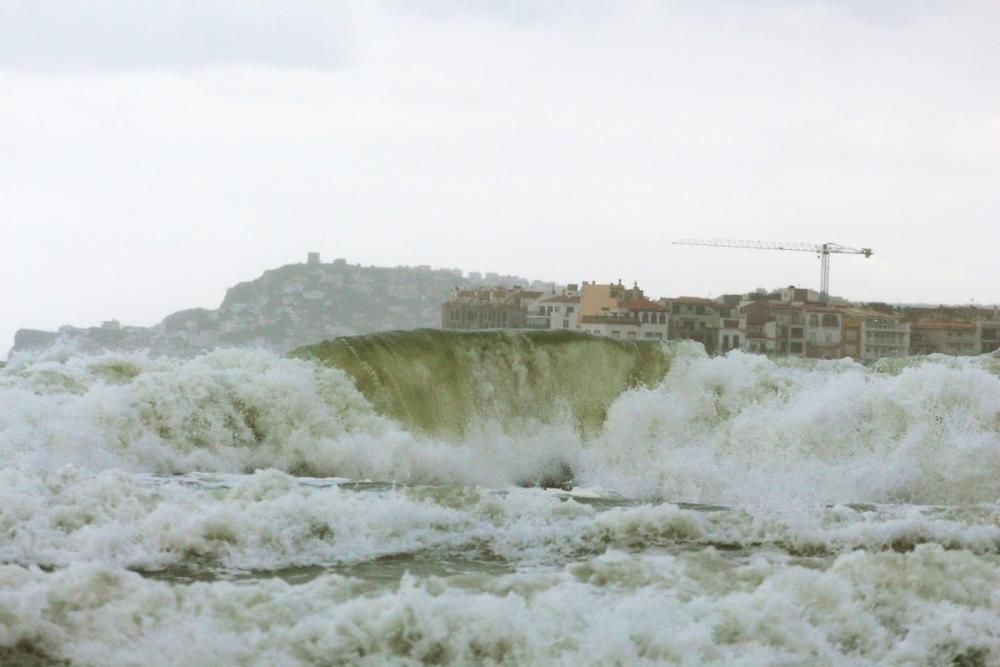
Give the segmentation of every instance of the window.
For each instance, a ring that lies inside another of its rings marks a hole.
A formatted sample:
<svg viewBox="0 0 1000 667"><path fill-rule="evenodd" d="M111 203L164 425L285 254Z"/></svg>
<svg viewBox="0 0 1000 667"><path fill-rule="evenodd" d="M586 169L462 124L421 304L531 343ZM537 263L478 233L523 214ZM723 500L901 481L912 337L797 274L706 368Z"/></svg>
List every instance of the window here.
<svg viewBox="0 0 1000 667"><path fill-rule="evenodd" d="M620 331L611 331L611 336L614 338L620 338L621 336Z"/></svg>
<svg viewBox="0 0 1000 667"><path fill-rule="evenodd" d="M566 313L568 314L572 314L574 311L574 307L572 306L567 306L566 309Z"/></svg>
<svg viewBox="0 0 1000 667"><path fill-rule="evenodd" d="M817 314L811 314L809 317L809 326L814 327L819 326L819 318Z"/></svg>
<svg viewBox="0 0 1000 667"><path fill-rule="evenodd" d="M738 335L734 335L733 338L733 347L737 349L740 345L740 336Z"/></svg>
<svg viewBox="0 0 1000 667"><path fill-rule="evenodd" d="M822 326L825 328L835 328L840 326L839 317L835 314L824 314L822 318Z"/></svg>
<svg viewBox="0 0 1000 667"><path fill-rule="evenodd" d="M803 327L791 327L791 338L803 338Z"/></svg>
<svg viewBox="0 0 1000 667"><path fill-rule="evenodd" d="M665 313L661 313L659 317L659 323L661 324L665 324L666 322L666 315Z"/></svg>
<svg viewBox="0 0 1000 667"><path fill-rule="evenodd" d="M803 344L800 342L792 342L790 345L790 349L791 353L801 353L803 350Z"/></svg>
<svg viewBox="0 0 1000 667"><path fill-rule="evenodd" d="M698 305L700 306L696 306L695 310L696 314L700 315L704 315L705 313L705 308L706 307Z"/></svg>
<svg viewBox="0 0 1000 667"><path fill-rule="evenodd" d="M569 327L569 320L567 319L563 319L563 327L564 329L568 329Z"/></svg>
<svg viewBox="0 0 1000 667"><path fill-rule="evenodd" d="M643 312L642 315L642 322L644 323L648 323L649 321L649 313L647 312Z"/></svg>
<svg viewBox="0 0 1000 667"><path fill-rule="evenodd" d="M630 339L635 339L637 336L635 331L628 331L627 334L627 338Z"/></svg>

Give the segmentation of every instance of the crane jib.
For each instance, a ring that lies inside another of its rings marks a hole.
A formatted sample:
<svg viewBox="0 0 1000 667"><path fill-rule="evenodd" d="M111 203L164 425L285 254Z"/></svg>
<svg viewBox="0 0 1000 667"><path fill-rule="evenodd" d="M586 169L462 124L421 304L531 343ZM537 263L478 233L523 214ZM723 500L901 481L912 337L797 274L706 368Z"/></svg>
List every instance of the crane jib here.
<svg viewBox="0 0 1000 667"><path fill-rule="evenodd" d="M821 298L825 303L829 297L829 288L830 254L858 254L870 259L874 251L870 248L856 248L844 246L833 242L820 243L776 242L744 240L716 239L705 240L693 239L679 239L672 242L676 245L693 245L718 247L807 252L813 252L821 258Z"/></svg>

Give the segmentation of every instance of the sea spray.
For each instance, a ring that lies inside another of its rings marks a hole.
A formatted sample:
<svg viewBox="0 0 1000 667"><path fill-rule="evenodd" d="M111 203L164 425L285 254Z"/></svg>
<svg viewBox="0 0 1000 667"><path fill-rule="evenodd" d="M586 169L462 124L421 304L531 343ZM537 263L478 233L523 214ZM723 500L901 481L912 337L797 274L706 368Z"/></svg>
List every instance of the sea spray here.
<svg viewBox="0 0 1000 667"><path fill-rule="evenodd" d="M848 361L781 361L737 353L713 359L686 347L629 346L586 336L499 335L391 336L326 346L334 352L322 363L249 350L217 351L186 361L130 355L107 355L13 364L0 373L0 450L8 464L54 469L67 464L95 470L112 468L151 473L242 472L271 467L297 474L430 484L549 485L567 482L602 486L628 496L710 503L869 502L974 503L1000 499L1000 381L990 358L927 358L887 373ZM363 359L368 369L387 378L368 386L334 364L338 354ZM451 366L429 367L434 345L454 344ZM604 421L583 429L578 420L606 412ZM547 372L565 376L559 385L545 380ZM484 352L487 340L500 341L496 352ZM425 391L428 375L440 391Z"/></svg>
<svg viewBox="0 0 1000 667"><path fill-rule="evenodd" d="M615 489L630 489L633 495L654 495L693 502L737 503L842 502L870 501L936 503L993 502L1000 498L1000 425L995 418L1000 406L1000 378L991 371L988 357L963 359L928 358L886 375L849 361L773 361L760 356L732 353L724 358L689 357L676 361L660 386L626 391L612 407L600 436L589 443L581 479Z"/></svg>

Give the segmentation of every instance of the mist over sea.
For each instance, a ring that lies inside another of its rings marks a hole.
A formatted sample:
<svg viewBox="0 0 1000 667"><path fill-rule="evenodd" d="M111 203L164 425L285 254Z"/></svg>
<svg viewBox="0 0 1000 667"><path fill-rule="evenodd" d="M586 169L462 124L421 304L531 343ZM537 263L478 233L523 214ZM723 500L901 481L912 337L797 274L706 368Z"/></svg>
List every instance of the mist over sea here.
<svg viewBox="0 0 1000 667"><path fill-rule="evenodd" d="M0 665L664 664L699 665L1000 665L1000 357L891 359L866 367L851 361L776 360L736 352L711 358L693 344L628 343L578 334L415 332L345 338L283 356L256 350L219 350L186 360L119 353L83 355L66 348L14 355L0 374Z"/></svg>

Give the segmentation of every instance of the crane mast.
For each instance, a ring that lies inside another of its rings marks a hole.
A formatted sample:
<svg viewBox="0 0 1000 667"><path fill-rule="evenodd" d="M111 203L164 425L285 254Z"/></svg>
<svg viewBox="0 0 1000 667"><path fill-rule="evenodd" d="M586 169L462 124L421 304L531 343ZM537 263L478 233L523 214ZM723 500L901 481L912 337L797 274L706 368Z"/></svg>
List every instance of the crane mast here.
<svg viewBox="0 0 1000 667"><path fill-rule="evenodd" d="M672 243L676 245L693 245L717 247L804 252L811 252L817 254L821 261L821 301L826 302L829 297L830 267L830 254L857 254L869 258L874 252L869 248L854 248L831 242L820 243L780 242L720 239L701 240L697 239L678 239Z"/></svg>

